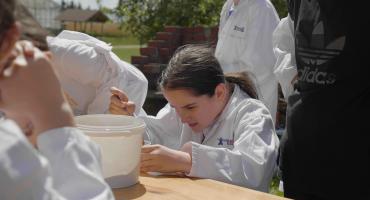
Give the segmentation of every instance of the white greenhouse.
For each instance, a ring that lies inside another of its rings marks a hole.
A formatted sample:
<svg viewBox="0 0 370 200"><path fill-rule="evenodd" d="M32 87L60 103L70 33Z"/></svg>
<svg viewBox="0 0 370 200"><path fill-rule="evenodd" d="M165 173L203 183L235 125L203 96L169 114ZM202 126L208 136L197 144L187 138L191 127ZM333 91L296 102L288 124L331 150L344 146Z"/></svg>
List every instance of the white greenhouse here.
<svg viewBox="0 0 370 200"><path fill-rule="evenodd" d="M59 15L61 11L61 7L59 4L52 0L19 0L19 2L23 4L40 24L42 27L51 30L57 30L61 28L61 24L60 21L56 20L55 21L55 17Z"/></svg>

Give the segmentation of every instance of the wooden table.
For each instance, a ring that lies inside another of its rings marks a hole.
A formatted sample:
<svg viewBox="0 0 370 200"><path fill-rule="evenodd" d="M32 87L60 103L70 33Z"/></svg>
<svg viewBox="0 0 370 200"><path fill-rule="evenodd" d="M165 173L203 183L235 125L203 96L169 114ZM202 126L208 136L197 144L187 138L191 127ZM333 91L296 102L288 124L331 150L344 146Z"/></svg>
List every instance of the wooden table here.
<svg viewBox="0 0 370 200"><path fill-rule="evenodd" d="M198 179L185 177L167 176L153 176L142 174L139 179L139 183L127 188L113 189L114 194L117 200L129 199L152 200L186 200L190 199L195 200L205 200L209 199L213 200L220 199L231 200L236 199L265 200L286 199L281 197L257 191L229 184L208 179Z"/></svg>

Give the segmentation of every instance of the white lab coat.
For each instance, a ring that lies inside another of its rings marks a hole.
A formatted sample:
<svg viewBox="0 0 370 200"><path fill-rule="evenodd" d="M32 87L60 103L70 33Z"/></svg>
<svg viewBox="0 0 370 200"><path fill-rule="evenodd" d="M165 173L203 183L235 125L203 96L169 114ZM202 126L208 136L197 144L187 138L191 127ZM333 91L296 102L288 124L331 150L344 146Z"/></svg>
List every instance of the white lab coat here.
<svg viewBox="0 0 370 200"><path fill-rule="evenodd" d="M251 98L236 86L232 95L228 103L221 114L214 123L200 133L195 133L187 124L183 124L173 108L167 105L160 111L156 117L152 116L142 117L147 126L146 130L152 144L161 144L171 148L178 149L187 142L192 141L192 167L188 176L206 178L222 181L266 192L268 191L270 182L272 178L276 163L279 141L276 135L273 122L270 114L262 102ZM206 135L204 140L201 144L202 134Z"/></svg>
<svg viewBox="0 0 370 200"><path fill-rule="evenodd" d="M135 111L135 115L146 114L142 108L147 94L148 82L144 75L134 66L126 62L121 60L111 51L112 47L104 42L83 33L71 31L62 31L56 38L48 37L47 40L49 47L54 56L55 65L60 78L62 87L65 91L73 100L78 105L72 105L75 115L108 113L111 93L109 89L113 86L125 91L131 101L135 102L136 107Z"/></svg>
<svg viewBox="0 0 370 200"><path fill-rule="evenodd" d="M277 58L276 63L274 68L274 72L281 86L283 94L287 101L288 96L292 93L294 89L292 83L293 78L298 74L297 70L295 57L294 34L294 23L289 16L282 19L279 24L275 30L273 34L273 48L276 58Z"/></svg>
<svg viewBox="0 0 370 200"><path fill-rule="evenodd" d="M277 81L273 73L274 64L276 60L273 52L272 41L272 34L279 22L279 18L274 7L269 0L241 0L235 8L233 13L228 17L228 13L233 4L233 0L227 0L223 7L220 18L218 41L215 54L225 73L230 72L248 71L253 77L258 91L259 99L266 105L275 120L277 105Z"/></svg>
<svg viewBox="0 0 370 200"><path fill-rule="evenodd" d="M101 173L99 148L88 140L86 136L76 129L71 127L67 127L50 130L43 133L38 137L38 142L39 152L36 151L27 140L17 125L12 120L0 120L0 200L16 199L39 200L57 199L80 200L84 199L105 200L114 199L111 189L104 181Z"/></svg>

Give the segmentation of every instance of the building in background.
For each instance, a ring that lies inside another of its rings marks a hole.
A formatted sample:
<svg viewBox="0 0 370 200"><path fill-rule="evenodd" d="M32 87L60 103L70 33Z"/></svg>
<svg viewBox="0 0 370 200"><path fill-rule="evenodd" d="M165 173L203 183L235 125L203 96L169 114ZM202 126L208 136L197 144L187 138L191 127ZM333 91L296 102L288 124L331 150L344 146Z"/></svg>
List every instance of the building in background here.
<svg viewBox="0 0 370 200"><path fill-rule="evenodd" d="M85 32L97 32L104 33L104 23L108 21L109 19L104 13L99 10L91 10L71 9L66 9L57 16L56 19L60 21L63 25L63 29L78 31ZM94 29L93 23L97 23L100 24L100 30L97 30L93 31ZM67 26L72 23L73 27Z"/></svg>
<svg viewBox="0 0 370 200"><path fill-rule="evenodd" d="M61 5L52 0L17 0L22 4L23 4L43 28L54 31L59 30L61 29L61 25L60 21L55 19L61 12Z"/></svg>
<svg viewBox="0 0 370 200"><path fill-rule="evenodd" d="M42 27L37 20L36 20L25 6L26 5L18 4L15 12L17 21L21 22L21 40L28 40L30 41L36 46L42 50L47 50L46 36L49 35L49 31Z"/></svg>

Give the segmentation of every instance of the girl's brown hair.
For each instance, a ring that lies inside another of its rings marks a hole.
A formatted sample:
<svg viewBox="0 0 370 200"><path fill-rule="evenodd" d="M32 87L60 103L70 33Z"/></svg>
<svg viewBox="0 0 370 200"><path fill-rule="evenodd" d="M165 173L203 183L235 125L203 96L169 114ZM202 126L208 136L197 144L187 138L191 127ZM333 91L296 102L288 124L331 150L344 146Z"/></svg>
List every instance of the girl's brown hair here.
<svg viewBox="0 0 370 200"><path fill-rule="evenodd" d="M204 95L213 96L215 91L216 86L220 83L225 83L227 82L236 84L246 93L251 97L257 99L258 97L253 83L246 72L229 74L225 75L224 74L221 67L214 54L214 48L204 45L186 45L179 48L172 57L166 69L162 72L162 76L159 80L159 86L163 89L188 89L192 91L194 95Z"/></svg>

